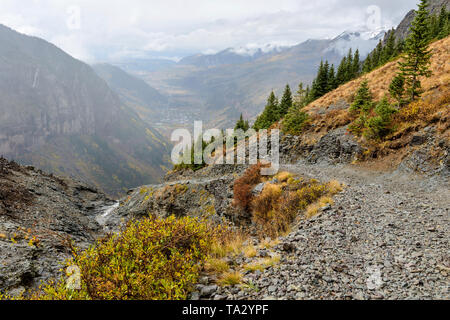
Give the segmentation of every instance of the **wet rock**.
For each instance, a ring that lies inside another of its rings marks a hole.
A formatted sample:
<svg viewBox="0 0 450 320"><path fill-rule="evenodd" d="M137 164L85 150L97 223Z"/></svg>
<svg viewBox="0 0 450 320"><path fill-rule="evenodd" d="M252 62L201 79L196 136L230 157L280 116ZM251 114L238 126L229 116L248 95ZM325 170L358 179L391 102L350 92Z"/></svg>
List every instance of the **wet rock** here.
<svg viewBox="0 0 450 320"><path fill-rule="evenodd" d="M102 208L115 203L94 188L70 179L47 174L32 167L24 167L1 158L0 165L0 290L8 291L14 295L22 291L37 287L41 281L59 277L63 262L71 256L67 240L72 240L76 246L82 249L91 245L96 239L104 234L102 226L97 222L96 218Z"/></svg>
<svg viewBox="0 0 450 320"><path fill-rule="evenodd" d="M201 297L209 297L215 293L217 291L218 287L217 285L213 285L209 286L206 286L202 287L200 293Z"/></svg>

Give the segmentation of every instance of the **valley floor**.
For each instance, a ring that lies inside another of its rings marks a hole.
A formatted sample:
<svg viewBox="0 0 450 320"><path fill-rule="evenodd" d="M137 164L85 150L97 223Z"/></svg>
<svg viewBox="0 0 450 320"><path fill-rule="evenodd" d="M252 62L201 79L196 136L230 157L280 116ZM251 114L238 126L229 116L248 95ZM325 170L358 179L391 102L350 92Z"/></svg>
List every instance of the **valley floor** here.
<svg viewBox="0 0 450 320"><path fill-rule="evenodd" d="M280 239L281 243L271 250L270 255L281 255L280 264L262 271L246 272L243 281L252 285L247 288L236 287L218 288L210 297L216 299L450 299L449 285L450 265L450 211L450 189L447 181L436 181L402 173L379 173L365 169L359 169L354 166L298 165L286 165L283 170L325 181L336 179L346 184L345 190L334 198L336 203L311 220L300 222L287 237Z"/></svg>

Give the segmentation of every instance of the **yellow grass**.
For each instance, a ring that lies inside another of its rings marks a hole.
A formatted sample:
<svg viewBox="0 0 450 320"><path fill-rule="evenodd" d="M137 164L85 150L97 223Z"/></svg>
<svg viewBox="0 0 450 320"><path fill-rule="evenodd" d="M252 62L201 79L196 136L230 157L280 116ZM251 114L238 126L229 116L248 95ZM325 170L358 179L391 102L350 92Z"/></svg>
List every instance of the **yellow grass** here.
<svg viewBox="0 0 450 320"><path fill-rule="evenodd" d="M242 281L242 277L243 277L241 273L237 271L233 271L235 272L228 272L222 275L222 277L218 280L218 284L222 286L230 286L240 284Z"/></svg>
<svg viewBox="0 0 450 320"><path fill-rule="evenodd" d="M342 191L343 190L343 186L342 185L339 181L335 180L331 180L327 185L327 187L330 193L331 194L333 195L338 193Z"/></svg>
<svg viewBox="0 0 450 320"><path fill-rule="evenodd" d="M265 239L263 239L260 244L260 248L262 248L269 249L274 247L280 243L281 242L277 239L273 239L267 238Z"/></svg>
<svg viewBox="0 0 450 320"><path fill-rule="evenodd" d="M231 255L239 255L243 250L244 244L248 237L248 236L241 232L236 232L231 234L229 238L224 240L223 242L217 242L212 245L211 251L211 255L218 258L222 258Z"/></svg>
<svg viewBox="0 0 450 320"><path fill-rule="evenodd" d="M309 205L306 210L306 218L310 219L311 218L317 215L321 206L317 203L312 203L314 204Z"/></svg>
<svg viewBox="0 0 450 320"><path fill-rule="evenodd" d="M250 264L244 266L244 269L248 271L252 271L253 272L258 270L262 271L267 268L272 267L280 263L281 258L279 255L275 255L275 256L262 259Z"/></svg>
<svg viewBox="0 0 450 320"><path fill-rule="evenodd" d="M252 258L256 256L257 252L257 251L256 247L252 245L249 245L243 248L243 254L248 258Z"/></svg>
<svg viewBox="0 0 450 320"><path fill-rule="evenodd" d="M287 182L291 177L292 179L292 174L288 172L281 172L275 177L281 182Z"/></svg>
<svg viewBox="0 0 450 320"><path fill-rule="evenodd" d="M206 262L205 266L205 270L208 272L221 273L227 272L229 269L229 265L223 260L215 258L209 258Z"/></svg>

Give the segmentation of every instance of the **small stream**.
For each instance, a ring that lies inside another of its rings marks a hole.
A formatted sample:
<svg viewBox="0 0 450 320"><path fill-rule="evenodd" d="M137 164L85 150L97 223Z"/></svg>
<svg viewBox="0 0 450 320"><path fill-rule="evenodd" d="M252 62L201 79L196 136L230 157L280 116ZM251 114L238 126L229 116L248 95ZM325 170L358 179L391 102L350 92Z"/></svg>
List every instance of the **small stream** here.
<svg viewBox="0 0 450 320"><path fill-rule="evenodd" d="M108 217L113 211L119 207L120 203L119 201L118 201L113 204L114 205L104 207L102 208L96 218L97 222L102 226L104 226L106 221Z"/></svg>

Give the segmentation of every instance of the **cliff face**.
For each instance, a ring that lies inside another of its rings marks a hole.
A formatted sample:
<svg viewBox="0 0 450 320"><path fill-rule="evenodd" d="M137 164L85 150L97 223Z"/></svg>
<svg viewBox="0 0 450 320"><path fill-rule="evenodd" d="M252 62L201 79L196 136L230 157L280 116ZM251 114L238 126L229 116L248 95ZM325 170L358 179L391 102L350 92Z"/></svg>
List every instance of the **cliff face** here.
<svg viewBox="0 0 450 320"><path fill-rule="evenodd" d="M395 34L398 40L399 39L404 40L409 34L409 29L413 20L414 20L415 14L415 10L411 10L405 17L401 22L395 31ZM429 10L432 15L439 14L440 11L443 6L446 6L448 11L450 8L450 0L430 0L429 3Z"/></svg>
<svg viewBox="0 0 450 320"><path fill-rule="evenodd" d="M14 294L18 294L24 290L38 286L40 281L58 277L62 262L71 255L68 239L72 239L77 247L85 248L104 232L96 218L99 210L114 203L103 194L95 189L84 184L70 179L53 176L31 167L24 167L0 157L0 291L7 290Z"/></svg>
<svg viewBox="0 0 450 320"><path fill-rule="evenodd" d="M113 93L106 83L87 65L71 57L53 45L41 39L22 35L6 27L0 25L0 125L0 154L28 164L32 164L55 173L70 175L96 185L111 194L117 194L128 188L144 183L156 182L163 173L163 167L166 163L167 145L157 131L143 123L137 114L123 104L117 95Z"/></svg>

